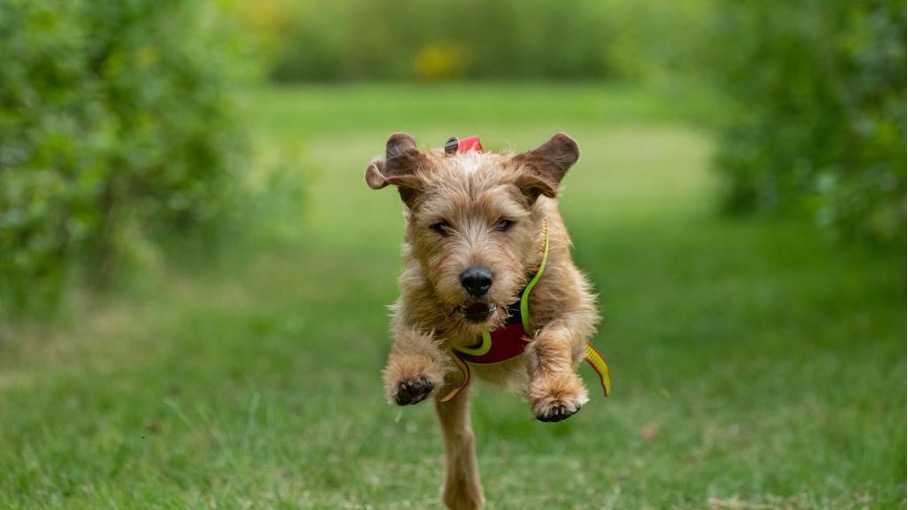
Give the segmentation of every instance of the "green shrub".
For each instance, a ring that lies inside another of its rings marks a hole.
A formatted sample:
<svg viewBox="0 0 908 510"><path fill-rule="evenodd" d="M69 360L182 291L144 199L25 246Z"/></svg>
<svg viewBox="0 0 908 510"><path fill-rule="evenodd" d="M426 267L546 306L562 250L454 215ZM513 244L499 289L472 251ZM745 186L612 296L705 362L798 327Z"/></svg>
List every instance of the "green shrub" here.
<svg viewBox="0 0 908 510"><path fill-rule="evenodd" d="M230 41L216 26L213 6L201 1L161 0L4 0L0 5L0 216L0 317L54 302L72 273L74 260L81 260L90 284L107 284L130 254L143 250L158 229L190 230L213 222L223 210L237 168L244 162L245 140L235 116L229 91L232 79Z"/></svg>
<svg viewBox="0 0 908 510"><path fill-rule="evenodd" d="M781 212L812 215L819 223L844 236L868 238L888 243L904 243L905 230L906 142L905 3L889 0L858 2L846 0L799 0L785 3L727 1L721 4L716 20L714 73L736 106L722 132L717 164L725 185L724 204L728 212Z"/></svg>
<svg viewBox="0 0 908 510"><path fill-rule="evenodd" d="M403 80L520 79L562 80L575 79L636 78L650 74L675 56L687 40L692 26L702 19L709 0L684 0L676 3L657 0L565 0L556 3L546 0L462 0L458 2L411 0L340 0L332 2L313 0L261 0L244 4L237 9L237 22L258 39L272 78L281 81Z"/></svg>

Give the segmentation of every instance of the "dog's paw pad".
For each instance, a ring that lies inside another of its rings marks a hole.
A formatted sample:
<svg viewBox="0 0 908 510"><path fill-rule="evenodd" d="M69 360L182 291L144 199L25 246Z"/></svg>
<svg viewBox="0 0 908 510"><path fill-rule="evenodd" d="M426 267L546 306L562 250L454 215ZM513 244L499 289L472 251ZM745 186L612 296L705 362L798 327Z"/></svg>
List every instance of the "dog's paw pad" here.
<svg viewBox="0 0 908 510"><path fill-rule="evenodd" d="M533 416L540 421L547 422L557 422L562 421L576 414L588 400L587 392L580 378L574 373L559 374L537 381L530 385L528 396Z"/></svg>
<svg viewBox="0 0 908 510"><path fill-rule="evenodd" d="M576 414L581 408L579 405L553 404L535 416L539 421L546 422L560 422Z"/></svg>
<svg viewBox="0 0 908 510"><path fill-rule="evenodd" d="M398 405L411 405L416 404L424 400L434 389L435 385L426 378L421 378L417 380L402 381L398 385L395 400Z"/></svg>

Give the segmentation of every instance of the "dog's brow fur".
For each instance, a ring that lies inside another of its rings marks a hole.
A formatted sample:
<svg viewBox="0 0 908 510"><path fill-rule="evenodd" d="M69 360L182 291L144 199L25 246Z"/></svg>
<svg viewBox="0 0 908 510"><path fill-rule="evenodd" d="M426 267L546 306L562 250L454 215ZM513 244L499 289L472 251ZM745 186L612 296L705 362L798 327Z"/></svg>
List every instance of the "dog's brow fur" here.
<svg viewBox="0 0 908 510"><path fill-rule="evenodd" d="M393 344L383 376L389 400L401 405L419 403L433 394L445 439L448 472L442 499L450 509L477 509L483 504L469 415L469 386L445 403L438 399L461 385L463 376L453 362L453 348L475 347L482 332L496 329L506 321L507 311L542 261L543 225L547 227L549 250L545 271L530 296L532 336L523 355L503 363L471 366L476 377L520 391L528 399L533 416L544 421L556 421L573 415L588 399L586 389L575 371L582 360L586 340L594 333L598 318L595 301L587 281L571 260L571 243L553 197L557 183L578 156L576 143L565 135L557 135L537 150L519 155L471 152L449 156L438 150L418 154L419 166L407 169L406 182L406 226L403 249L404 270L399 280L400 296L393 308L391 325ZM472 296L460 279L466 269L474 267L486 268L492 276L491 286L481 297ZM465 312L470 306L488 310L488 316L474 323ZM366 173L372 188L383 179L377 164ZM396 133L389 144L412 141L410 136Z"/></svg>
<svg viewBox="0 0 908 510"><path fill-rule="evenodd" d="M463 171L468 174L472 173L483 164L483 158L482 154L476 151L470 151L466 153L456 156L456 161L451 161Z"/></svg>

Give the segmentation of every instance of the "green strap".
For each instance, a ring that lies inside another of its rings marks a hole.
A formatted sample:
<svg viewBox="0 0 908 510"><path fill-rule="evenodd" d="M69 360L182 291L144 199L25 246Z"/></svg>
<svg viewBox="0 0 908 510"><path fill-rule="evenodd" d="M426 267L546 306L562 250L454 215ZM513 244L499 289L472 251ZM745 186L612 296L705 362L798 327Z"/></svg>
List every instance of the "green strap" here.
<svg viewBox="0 0 908 510"><path fill-rule="evenodd" d="M488 353L492 346L492 341L490 333L486 331L482 331L482 342L479 346L474 348L462 347L456 347L455 350L473 356L482 356Z"/></svg>
<svg viewBox="0 0 908 510"><path fill-rule="evenodd" d="M546 228L544 247L543 258L538 271L531 280L522 294L520 304L521 317L523 325L525 331L529 334L531 330L530 324L529 307L529 297L532 290L541 278L542 275L545 268L549 251L549 240L548 233Z"/></svg>

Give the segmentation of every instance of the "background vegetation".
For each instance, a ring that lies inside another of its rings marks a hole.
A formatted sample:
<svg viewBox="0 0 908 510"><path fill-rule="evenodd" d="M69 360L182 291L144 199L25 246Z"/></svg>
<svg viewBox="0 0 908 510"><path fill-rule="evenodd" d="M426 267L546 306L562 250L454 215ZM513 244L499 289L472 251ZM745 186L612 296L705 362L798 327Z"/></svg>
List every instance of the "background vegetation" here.
<svg viewBox="0 0 908 510"><path fill-rule="evenodd" d="M680 55L693 39L682 37L682 31L704 19L706 0L676 2L609 0L568 0L556 3L539 0L502 0L492 4L478 0L466 0L454 4L441 2L345 0L334 2L267 0L238 6L238 20L247 32L254 33L270 64L268 73L278 81L394 80L531 79L560 80L634 78L653 74Z"/></svg>
<svg viewBox="0 0 908 510"><path fill-rule="evenodd" d="M163 229L187 232L222 221L229 192L246 161L246 133L240 129L234 106L232 64L229 40L218 32L213 7L202 2L148 0L116 2L3 0L0 9L0 175L0 320L55 304L79 259L84 283L107 286L118 276L118 265L155 256L154 233Z"/></svg>
<svg viewBox="0 0 908 510"><path fill-rule="evenodd" d="M735 42L722 46L711 72L732 101L733 112L723 119L716 164L725 182L722 199L727 212L764 212L806 214L818 223L851 241L857 238L904 248L906 207L905 3L896 1L799 1L786 3L783 9L770 2L720 2L716 20L716 39Z"/></svg>
<svg viewBox="0 0 908 510"><path fill-rule="evenodd" d="M604 324L594 340L612 362L614 396L594 399L577 417L556 426L534 422L520 398L479 387L473 407L489 508L904 508L906 471L904 11L892 2L579 1L483 3L237 0L76 2L0 0L0 417L0 508L439 508L443 448L430 406L396 409L383 402L378 376L388 349L386 307L394 299L402 221L396 195L366 189L362 171L392 131L408 130L427 148L455 135L480 134L486 148L524 150L563 130L579 139L583 157L567 177L562 211L577 246L576 257L600 293ZM273 82L238 86L256 72ZM87 292L105 281L112 292Z"/></svg>

